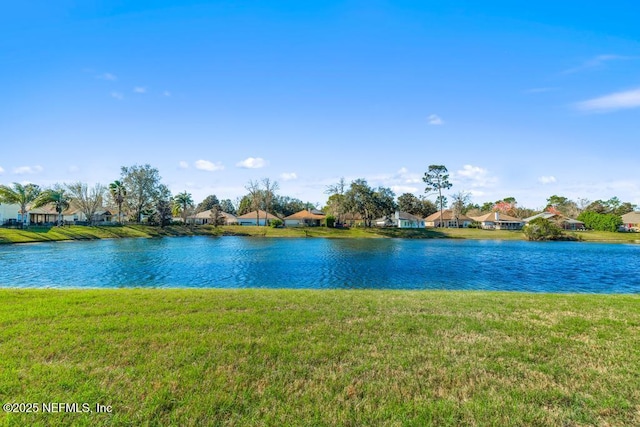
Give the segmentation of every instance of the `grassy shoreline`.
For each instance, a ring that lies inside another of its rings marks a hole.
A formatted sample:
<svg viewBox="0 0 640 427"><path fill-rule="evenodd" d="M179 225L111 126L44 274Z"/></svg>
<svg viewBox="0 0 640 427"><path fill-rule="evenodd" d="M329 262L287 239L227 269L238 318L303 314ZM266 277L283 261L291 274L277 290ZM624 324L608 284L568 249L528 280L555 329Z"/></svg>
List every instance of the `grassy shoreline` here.
<svg viewBox="0 0 640 427"><path fill-rule="evenodd" d="M208 226L194 227L172 226L164 228L140 225L126 225L124 226L99 226L93 227L81 226L59 227L34 227L23 230L0 228L0 244L23 243L74 240L89 240L111 238L130 238L135 237L150 238L170 236L190 236L194 235L223 236L280 237L284 238L301 237L342 238L396 238L419 239L445 238L456 239L520 240L524 240L523 232L517 231L469 229L423 229L367 228L336 229L323 227L305 228L279 228L248 226L234 226L212 227ZM621 233L586 231L582 232L568 233L579 240L590 242L626 243L640 243L640 233Z"/></svg>
<svg viewBox="0 0 640 427"><path fill-rule="evenodd" d="M98 291L0 290L0 402L82 402L112 405L113 414L0 414L1 425L342 425L640 425L640 309L640 295L567 295L478 292L405 291L173 290L102 290Z"/></svg>

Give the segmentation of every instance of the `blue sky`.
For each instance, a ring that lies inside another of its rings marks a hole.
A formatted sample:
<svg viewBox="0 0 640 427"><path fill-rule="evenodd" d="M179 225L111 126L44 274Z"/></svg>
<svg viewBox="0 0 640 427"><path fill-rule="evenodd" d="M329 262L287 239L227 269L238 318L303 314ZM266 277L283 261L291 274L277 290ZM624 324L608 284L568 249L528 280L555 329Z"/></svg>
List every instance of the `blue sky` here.
<svg viewBox="0 0 640 427"><path fill-rule="evenodd" d="M233 199L244 194L247 181L267 177L280 182L280 193L323 204L325 187L343 176L348 180L364 177L373 185L386 185L401 193L423 194L422 176L430 164L445 164L451 173L454 191L469 191L477 203L513 196L525 207L541 207L552 194L593 199L617 197L640 205L640 25L640 5L635 2L542 1L530 3L507 1L477 2L369 1L51 1L3 2L0 17L0 183L33 182L42 185L79 180L107 184L120 176L120 166L149 163L159 169L164 181L174 193L186 190L198 201L210 194Z"/></svg>

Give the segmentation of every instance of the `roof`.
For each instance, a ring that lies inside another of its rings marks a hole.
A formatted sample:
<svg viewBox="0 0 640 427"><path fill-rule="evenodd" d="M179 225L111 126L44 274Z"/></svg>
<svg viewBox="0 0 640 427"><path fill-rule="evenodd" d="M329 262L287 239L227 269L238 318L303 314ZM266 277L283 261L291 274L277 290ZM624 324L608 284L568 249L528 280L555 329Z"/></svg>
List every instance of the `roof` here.
<svg viewBox="0 0 640 427"><path fill-rule="evenodd" d="M257 216L257 212L259 213L259 218L264 219L265 217L268 219L279 219L278 217L268 213L262 210L258 210L260 211L253 211L243 215L237 217L237 219L255 219Z"/></svg>
<svg viewBox="0 0 640 427"><path fill-rule="evenodd" d="M496 219L496 212L491 212L483 215L471 217L474 221L481 222L516 222L520 223L525 222L521 219L519 219L502 213L498 213L498 219Z"/></svg>
<svg viewBox="0 0 640 427"><path fill-rule="evenodd" d="M416 221L423 221L423 218L421 218L412 214L406 212L400 211L399 210L396 214L397 219L401 220Z"/></svg>
<svg viewBox="0 0 640 427"><path fill-rule="evenodd" d="M46 205L44 206L28 210L29 215L30 214L58 214L56 210L50 205Z"/></svg>
<svg viewBox="0 0 640 427"><path fill-rule="evenodd" d="M624 224L640 224L640 212L630 212L621 216Z"/></svg>
<svg viewBox="0 0 640 427"><path fill-rule="evenodd" d="M577 224L585 224L583 222L570 218L551 212L543 212L522 220L527 223L535 219L540 218L548 219L557 218L563 222Z"/></svg>
<svg viewBox="0 0 640 427"><path fill-rule="evenodd" d="M212 218L212 209L208 209L210 210L203 211L189 217L190 218L203 219L208 219ZM218 214L221 217L223 217L228 220L235 220L236 216L223 211L219 211ZM255 211L254 213L254 218L255 216Z"/></svg>
<svg viewBox="0 0 640 427"><path fill-rule="evenodd" d="M537 214L527 218L523 219L523 221L528 222L529 222L535 219L540 218L549 219L558 216L557 214L550 212L543 212L538 214Z"/></svg>
<svg viewBox="0 0 640 427"><path fill-rule="evenodd" d="M316 220L321 220L325 218L325 214L317 214L305 209L288 216L283 219L288 220L307 219Z"/></svg>
<svg viewBox="0 0 640 427"><path fill-rule="evenodd" d="M455 220L453 214L452 210L447 209L442 212L442 221L446 221ZM440 211L439 211L425 218L425 222L434 222L440 220ZM466 221L470 221L472 219L463 214L458 215L458 220Z"/></svg>

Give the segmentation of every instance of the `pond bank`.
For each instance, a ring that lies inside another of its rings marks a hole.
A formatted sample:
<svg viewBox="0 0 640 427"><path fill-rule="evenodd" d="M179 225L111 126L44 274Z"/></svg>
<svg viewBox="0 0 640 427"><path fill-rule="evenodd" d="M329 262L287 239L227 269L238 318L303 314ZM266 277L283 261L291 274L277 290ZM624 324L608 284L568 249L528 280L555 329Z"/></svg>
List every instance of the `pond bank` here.
<svg viewBox="0 0 640 427"><path fill-rule="evenodd" d="M280 237L364 238L392 238L425 239L439 238L489 240L524 240L523 232L517 231L469 229L431 229L357 228L343 229L320 227L296 228L279 228L248 226L223 226L219 227L201 226L194 227L172 226L163 228L143 225L125 225L123 226L96 226L32 227L23 230L0 228L0 244L42 242L74 240L90 240L112 238L129 238L136 237L149 238L171 236L191 236L196 235L227 236ZM640 233L621 233L586 231L569 234L582 241L621 243L640 243Z"/></svg>

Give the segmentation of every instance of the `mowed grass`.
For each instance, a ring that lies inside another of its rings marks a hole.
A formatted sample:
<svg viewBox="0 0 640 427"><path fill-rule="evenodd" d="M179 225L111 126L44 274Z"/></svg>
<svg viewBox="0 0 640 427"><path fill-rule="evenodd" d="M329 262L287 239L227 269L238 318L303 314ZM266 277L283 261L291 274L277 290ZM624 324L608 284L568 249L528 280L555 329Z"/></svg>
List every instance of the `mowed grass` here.
<svg viewBox="0 0 640 427"><path fill-rule="evenodd" d="M0 289L0 402L73 402L112 405L112 414L0 414L0 425L84 425L267 426L472 425L526 426L640 425L640 297L628 295L559 295L476 292L229 290L118 290L74 291Z"/></svg>
<svg viewBox="0 0 640 427"><path fill-rule="evenodd" d="M0 228L0 243L24 243L53 241L76 240L88 240L112 238L124 238L141 237L146 238L166 236L192 235L194 233L186 227L166 227L164 228L140 225L127 225L125 226L75 226L53 227L30 227L26 229L16 229Z"/></svg>
<svg viewBox="0 0 640 427"><path fill-rule="evenodd" d="M426 229L370 228L355 227L346 229L321 227L296 227L280 228L249 226L223 226L219 227L205 226L171 226L163 228L143 225L126 225L124 226L107 226L33 227L23 230L0 228L0 243L21 243L72 240L84 240L114 238L180 236L194 235L272 237L293 238L297 237L336 238L400 238L423 239L439 238L505 240L525 240L524 234L520 231L499 230L430 228ZM568 232L568 234L582 241L621 243L640 243L640 233L621 233L590 231L583 232Z"/></svg>

